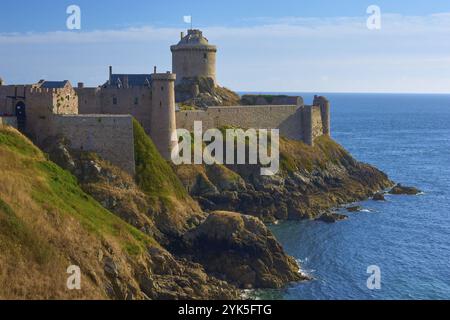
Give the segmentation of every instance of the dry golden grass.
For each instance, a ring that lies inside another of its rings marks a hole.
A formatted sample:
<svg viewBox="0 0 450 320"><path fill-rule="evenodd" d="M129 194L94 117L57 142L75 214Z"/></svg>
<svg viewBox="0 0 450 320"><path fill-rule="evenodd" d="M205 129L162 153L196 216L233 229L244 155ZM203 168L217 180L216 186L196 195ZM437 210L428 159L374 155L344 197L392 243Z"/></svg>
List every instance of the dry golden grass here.
<svg viewBox="0 0 450 320"><path fill-rule="evenodd" d="M0 299L107 299L104 288L107 281L103 268L101 256L114 255L121 267L121 276L132 285L134 272L129 258L133 253L137 255L134 259L139 260L140 250L146 250L147 246L158 246L154 241L125 223L104 209L80 189L72 176L48 161L44 155L23 136L15 130L7 127L0 127ZM69 291L66 286L68 267L74 264L82 269L82 290Z"/></svg>

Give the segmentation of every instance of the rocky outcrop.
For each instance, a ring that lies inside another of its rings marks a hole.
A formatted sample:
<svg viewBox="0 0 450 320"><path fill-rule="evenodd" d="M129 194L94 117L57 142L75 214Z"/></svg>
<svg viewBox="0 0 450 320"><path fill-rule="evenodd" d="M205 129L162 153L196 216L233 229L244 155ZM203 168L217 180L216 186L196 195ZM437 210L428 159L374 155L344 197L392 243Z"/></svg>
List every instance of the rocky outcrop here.
<svg viewBox="0 0 450 320"><path fill-rule="evenodd" d="M364 209L360 206L349 206L351 207L347 207L346 210L351 213L359 212L363 210Z"/></svg>
<svg viewBox="0 0 450 320"><path fill-rule="evenodd" d="M181 108L191 107L203 109L212 106L231 106L240 105L240 96L227 88L216 86L212 78L197 77L195 78L184 78L175 88L177 102Z"/></svg>
<svg viewBox="0 0 450 320"><path fill-rule="evenodd" d="M151 219L151 206L145 195L138 187L132 178L120 169L101 159L95 154L71 150L67 141L60 137L53 137L46 140L44 144L44 149L50 156L51 160L63 168L69 171L76 176L83 190L92 196L105 208L114 213L122 219L135 227L145 233L155 237L160 241L163 241L163 236L156 226L153 219Z"/></svg>
<svg viewBox="0 0 450 320"><path fill-rule="evenodd" d="M380 192L379 192L375 194L372 199L375 201L386 201L384 193Z"/></svg>
<svg viewBox="0 0 450 320"><path fill-rule="evenodd" d="M185 246L183 250L191 255L192 259L204 265L207 271L216 277L227 281L241 288L280 288L285 286L290 282L305 280L309 278L300 273L299 268L294 259L287 255L269 230L258 218L231 212L213 212L208 217L205 222L184 235Z"/></svg>
<svg viewBox="0 0 450 320"><path fill-rule="evenodd" d="M183 166L174 168L182 182L194 198L198 200L204 210L211 211L218 210L233 211L256 216L267 222L279 220L315 219L332 208L345 204L368 199L381 190L390 188L393 184L385 174L372 166L357 161L335 142L328 137L322 136L316 140L314 148L299 142L285 139L281 139L280 146L281 170L276 176L261 176L259 166L244 165L228 166L217 165L213 166Z"/></svg>
<svg viewBox="0 0 450 320"><path fill-rule="evenodd" d="M348 216L340 214L334 213L325 213L315 220L329 223L334 223L340 221L347 220L348 218Z"/></svg>
<svg viewBox="0 0 450 320"><path fill-rule="evenodd" d="M402 184L398 184L392 188L389 192L390 194L395 195L417 195L421 193L422 192L418 189L414 187L410 187L401 185Z"/></svg>

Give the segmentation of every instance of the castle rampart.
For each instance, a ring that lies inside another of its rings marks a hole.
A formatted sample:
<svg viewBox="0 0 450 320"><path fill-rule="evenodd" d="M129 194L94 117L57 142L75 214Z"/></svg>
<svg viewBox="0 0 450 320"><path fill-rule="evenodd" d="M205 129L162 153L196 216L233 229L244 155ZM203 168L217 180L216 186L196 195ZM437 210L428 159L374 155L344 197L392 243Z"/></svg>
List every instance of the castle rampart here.
<svg viewBox="0 0 450 320"><path fill-rule="evenodd" d="M70 143L70 147L76 150L96 153L102 158L123 169L134 176L135 171L134 146L134 139L132 117L128 115L57 115L52 118L49 131L45 135L65 137Z"/></svg>
<svg viewBox="0 0 450 320"><path fill-rule="evenodd" d="M203 111L179 111L176 113L177 127L193 131L194 121L202 121L204 130L229 126L242 128L269 129L279 128L281 136L296 140L301 140L308 144L312 145L315 138L323 134L323 128L321 111L319 106L276 105L270 105L266 106L245 106L223 107L211 107Z"/></svg>

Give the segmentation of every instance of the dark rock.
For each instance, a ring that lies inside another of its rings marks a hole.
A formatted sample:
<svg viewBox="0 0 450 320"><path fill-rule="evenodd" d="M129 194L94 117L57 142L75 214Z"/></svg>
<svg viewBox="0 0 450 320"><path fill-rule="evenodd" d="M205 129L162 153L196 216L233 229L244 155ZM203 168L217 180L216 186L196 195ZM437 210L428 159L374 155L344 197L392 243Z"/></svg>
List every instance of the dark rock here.
<svg viewBox="0 0 450 320"><path fill-rule="evenodd" d="M376 193L373 197L372 199L375 201L386 201L385 196L383 193Z"/></svg>
<svg viewBox="0 0 450 320"><path fill-rule="evenodd" d="M348 207L345 209L349 212L359 212L363 210L364 209L360 206L350 206L352 207Z"/></svg>
<svg viewBox="0 0 450 320"><path fill-rule="evenodd" d="M176 101L182 105L191 106L203 109L212 106L231 106L240 105L240 98L238 94L226 88L215 86L213 79L205 77L196 77L192 78L185 78L175 87Z"/></svg>
<svg viewBox="0 0 450 320"><path fill-rule="evenodd" d="M340 146L328 137L321 137L316 139L314 148L309 148L301 143L287 140L280 140L281 160L281 171L275 176L263 177L260 173L260 167L253 165L233 165L210 167L188 171L182 167L175 168L181 178L182 182L194 197L201 199L200 204L204 210L212 211L216 210L231 211L256 216L267 223L277 220L289 220L314 219L320 216L322 212L328 211L347 203L355 203L369 198L377 192L393 186L386 174L371 166L357 161ZM207 189L203 187L205 179L214 185L209 187L209 191L216 188L218 194L206 193ZM231 181L238 181L238 185L233 185ZM226 194L229 190L237 193ZM233 175L228 172L232 171Z"/></svg>
<svg viewBox="0 0 450 320"><path fill-rule="evenodd" d="M347 220L348 218L348 216L340 214L334 213L327 213L325 214L324 214L316 220L328 223L334 223L340 221Z"/></svg>
<svg viewBox="0 0 450 320"><path fill-rule="evenodd" d="M197 228L187 233L184 238L186 245L185 251L193 255L195 260L204 265L207 272L217 276L222 275L229 282L241 288L280 288L291 282L309 279L299 273L299 268L294 259L288 256L272 234L260 220L254 217L242 215L238 213L228 212L214 212Z"/></svg>
<svg viewBox="0 0 450 320"><path fill-rule="evenodd" d="M108 257L108 258L105 259L104 269L106 274L111 277L115 278L118 277L119 273L117 265L112 259Z"/></svg>
<svg viewBox="0 0 450 320"><path fill-rule="evenodd" d="M395 195L416 195L420 193L422 192L418 189L414 187L411 187L403 186L400 184L398 184L390 190L389 193Z"/></svg>

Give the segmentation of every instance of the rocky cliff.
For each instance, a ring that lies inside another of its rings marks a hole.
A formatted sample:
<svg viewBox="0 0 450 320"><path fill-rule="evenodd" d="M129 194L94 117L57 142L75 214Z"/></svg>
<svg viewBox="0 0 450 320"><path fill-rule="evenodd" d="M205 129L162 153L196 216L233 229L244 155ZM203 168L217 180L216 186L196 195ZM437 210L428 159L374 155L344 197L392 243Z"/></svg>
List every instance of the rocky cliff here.
<svg viewBox="0 0 450 320"><path fill-rule="evenodd" d="M262 177L258 166L182 166L173 168L161 158L154 145L139 125L135 122L136 177L132 177L93 154L74 152L66 140L56 137L48 141L45 149L54 162L17 131L7 127L0 127L0 298L52 299L234 299L239 298L239 288L281 288L294 281L307 280L294 260L288 256L261 220L314 218L336 205L366 198L393 185L386 175L371 166L356 161L343 148L327 137L320 137L313 148L284 138L281 142L281 172L274 177ZM82 273L82 290L70 291L66 289L67 269L71 265L80 266Z"/></svg>
<svg viewBox="0 0 450 320"><path fill-rule="evenodd" d="M154 239L150 232L143 232L117 216L123 215L123 207L119 205L116 216L80 188L75 177L52 162L27 139L14 129L0 126L0 299L198 299L202 298L219 299L232 299L240 297L236 287L207 274L201 265L175 257ZM81 290L68 290L66 285L68 277L67 270L73 264L81 269ZM132 190L133 184L129 181L119 188L119 176L114 177L106 170L105 175L116 181L116 185L109 190L118 200L127 198L127 193L121 190ZM75 161L74 168L85 170L83 175L90 177L82 183L94 184L96 174L86 173L90 170L104 171L97 163L79 168ZM131 203L135 201L127 199L124 203ZM100 182L96 195L102 186ZM126 217L132 217L137 210ZM113 200L102 195L103 199ZM142 199L135 202L140 205ZM130 221L136 221L134 216Z"/></svg>
<svg viewBox="0 0 450 320"><path fill-rule="evenodd" d="M280 142L281 169L276 176L260 176L260 166L243 165L235 166L216 165L212 166L180 166L175 169L181 180L194 198L198 200L204 210L211 211L219 210L234 211L256 216L267 222L271 222L275 220L294 220L307 218L311 219L316 218L328 210L343 204L370 198L379 191L393 186L393 184L385 174L372 166L357 161L345 150L330 138L325 135L316 139L314 148L303 143L282 138Z"/></svg>
<svg viewBox="0 0 450 320"><path fill-rule="evenodd" d="M176 97L176 101L182 109L191 108L196 108L203 109L212 106L235 106L241 104L239 95L232 91L226 88L218 86L215 86L214 82L211 78L198 77L194 78L185 78L175 87Z"/></svg>
<svg viewBox="0 0 450 320"><path fill-rule="evenodd" d="M9 173L0 175L0 233L2 250L0 256L0 298L126 299L237 299L240 295L238 288L257 288L286 286L290 282L306 279L299 272L299 267L283 250L265 226L258 221L232 213L226 213L223 219L216 219L224 213L205 214L187 192L169 165L161 158L153 144L139 125L135 122L135 141L137 173L135 179L93 154L74 152L66 140L56 137L48 141L46 149L54 163L49 161L41 151L13 128L0 127L0 170ZM65 286L67 277L66 268L73 264L81 268L83 278L82 291L68 291ZM214 229L231 231L221 235L219 243L226 243L227 247L210 248L211 260L200 254L204 248L200 239L206 236L215 237ZM228 262L227 268L216 268L219 260ZM234 270L245 272L239 277ZM238 226L234 231L230 226Z"/></svg>

